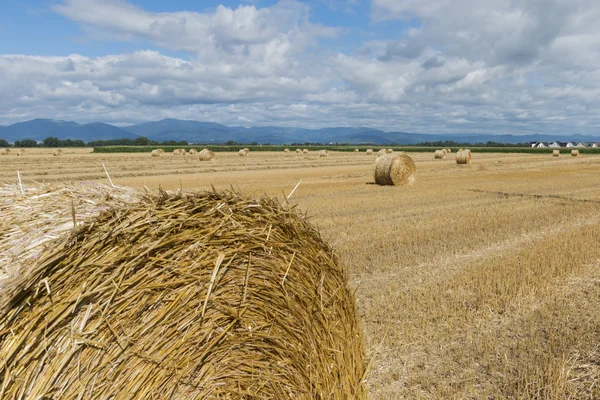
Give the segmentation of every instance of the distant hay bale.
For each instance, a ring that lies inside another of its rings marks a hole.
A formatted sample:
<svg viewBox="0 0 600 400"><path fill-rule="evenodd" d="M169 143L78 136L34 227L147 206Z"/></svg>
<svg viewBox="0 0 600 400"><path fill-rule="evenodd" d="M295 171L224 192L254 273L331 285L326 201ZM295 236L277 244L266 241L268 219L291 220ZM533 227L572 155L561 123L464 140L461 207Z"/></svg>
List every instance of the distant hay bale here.
<svg viewBox="0 0 600 400"><path fill-rule="evenodd" d="M559 157L560 155L560 150L553 150L552 156L553 155L555 157Z"/></svg>
<svg viewBox="0 0 600 400"><path fill-rule="evenodd" d="M456 152L459 153L457 152L462 152L463 150L464 149L460 149Z"/></svg>
<svg viewBox="0 0 600 400"><path fill-rule="evenodd" d="M471 151L468 149L464 149L466 150L461 150L456 153L456 162L457 164L466 165L470 165L471 163L471 157L472 159Z"/></svg>
<svg viewBox="0 0 600 400"><path fill-rule="evenodd" d="M452 151L449 147L447 150L446 148L447 153L452 153Z"/></svg>
<svg viewBox="0 0 600 400"><path fill-rule="evenodd" d="M366 152L367 155L372 155L373 153L373 149L367 149Z"/></svg>
<svg viewBox="0 0 600 400"><path fill-rule="evenodd" d="M387 155L388 154L392 154L394 152L393 149L390 148L386 150Z"/></svg>
<svg viewBox="0 0 600 400"><path fill-rule="evenodd" d="M195 149L190 149L189 152L190 155L194 155L198 153L199 152Z"/></svg>
<svg viewBox="0 0 600 400"><path fill-rule="evenodd" d="M63 153L61 149L57 149L53 151L53 156L57 157L58 156L62 156L62 152Z"/></svg>
<svg viewBox="0 0 600 400"><path fill-rule="evenodd" d="M302 153L302 150L298 148L298 149L295 150L296 153Z"/></svg>
<svg viewBox="0 0 600 400"><path fill-rule="evenodd" d="M162 154L164 154L165 153L163 149L158 149L156 150Z"/></svg>
<svg viewBox="0 0 600 400"><path fill-rule="evenodd" d="M387 154L387 153L386 149L381 149L376 153L379 155Z"/></svg>
<svg viewBox="0 0 600 400"><path fill-rule="evenodd" d="M244 148L243 151L247 154L251 151L247 148Z"/></svg>
<svg viewBox="0 0 600 400"><path fill-rule="evenodd" d="M216 154L212 151L209 150L205 148L201 151L198 154L199 161L211 161L215 159L216 158Z"/></svg>
<svg viewBox="0 0 600 400"><path fill-rule="evenodd" d="M302 150L303 154L309 154L309 150L308 149L304 149Z"/></svg>
<svg viewBox="0 0 600 400"><path fill-rule="evenodd" d="M288 153L291 151L287 148L286 147L283 151L285 152L283 153Z"/></svg>
<svg viewBox="0 0 600 400"><path fill-rule="evenodd" d="M151 151L151 157L163 157L163 153L162 153L157 149Z"/></svg>
<svg viewBox="0 0 600 400"><path fill-rule="evenodd" d="M248 155L248 152L247 152L243 149L242 149L238 151L238 156L245 157L249 156Z"/></svg>
<svg viewBox="0 0 600 400"><path fill-rule="evenodd" d="M436 150L434 153L434 159L436 159L443 160L446 154L443 150Z"/></svg>
<svg viewBox="0 0 600 400"><path fill-rule="evenodd" d="M2 149L4 150L0 151L0 155L6 155L10 154L10 149L6 148L7 149Z"/></svg>
<svg viewBox="0 0 600 400"><path fill-rule="evenodd" d="M319 153L319 157L328 157L329 155L329 154L328 150L320 150Z"/></svg>
<svg viewBox="0 0 600 400"><path fill-rule="evenodd" d="M357 149L356 147L354 150L355 153L358 153L359 151L358 147Z"/></svg>
<svg viewBox="0 0 600 400"><path fill-rule="evenodd" d="M187 195L147 195L133 204L110 208L40 254L34 269L26 276L4 284L13 288L10 293L0 288L0 380L1 398L126 399L359 399L366 399L364 342L353 294L348 288L347 275L335 253L303 215L267 198L248 198L235 193L210 192Z"/></svg>
<svg viewBox="0 0 600 400"><path fill-rule="evenodd" d="M23 156L25 154L25 150L23 149L19 149L16 154L18 156Z"/></svg>
<svg viewBox="0 0 600 400"><path fill-rule="evenodd" d="M440 151L442 152L444 156L447 155L448 152L447 149L441 149Z"/></svg>
<svg viewBox="0 0 600 400"><path fill-rule="evenodd" d="M173 151L173 155L185 155L185 150L181 149L176 149Z"/></svg>
<svg viewBox="0 0 600 400"><path fill-rule="evenodd" d="M406 152L399 152L397 153L380 155L375 161L374 172L375 182L380 185L387 185L400 186L414 183L415 180L416 166L411 157Z"/></svg>
<svg viewBox="0 0 600 400"><path fill-rule="evenodd" d="M580 155L579 150L571 150L571 156L576 157Z"/></svg>

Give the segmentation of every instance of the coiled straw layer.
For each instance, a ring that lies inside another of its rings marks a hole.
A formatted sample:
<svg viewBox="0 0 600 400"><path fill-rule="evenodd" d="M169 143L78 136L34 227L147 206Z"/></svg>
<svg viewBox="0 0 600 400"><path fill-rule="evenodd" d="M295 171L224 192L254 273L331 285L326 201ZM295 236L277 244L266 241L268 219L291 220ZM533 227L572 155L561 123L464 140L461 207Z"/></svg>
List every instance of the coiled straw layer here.
<svg viewBox="0 0 600 400"><path fill-rule="evenodd" d="M168 195L164 192L158 196L147 195L137 203L105 211L97 219L78 227L71 237L42 255L35 270L19 285L20 291L0 308L0 398L227 399L365 399L363 345L353 297L347 287L346 276L332 250L302 216L268 198L252 199L231 192L188 195Z"/></svg>
<svg viewBox="0 0 600 400"><path fill-rule="evenodd" d="M375 161L374 172L375 182L380 185L389 185L400 186L414 183L415 180L416 166L411 157L406 152L400 152L396 153L380 155Z"/></svg>

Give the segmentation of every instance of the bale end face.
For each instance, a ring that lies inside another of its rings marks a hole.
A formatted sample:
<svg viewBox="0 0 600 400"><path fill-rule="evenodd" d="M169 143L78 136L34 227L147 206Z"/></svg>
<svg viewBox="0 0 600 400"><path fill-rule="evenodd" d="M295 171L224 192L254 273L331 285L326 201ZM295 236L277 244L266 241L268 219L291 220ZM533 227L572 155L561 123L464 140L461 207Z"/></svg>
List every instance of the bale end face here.
<svg viewBox="0 0 600 400"><path fill-rule="evenodd" d="M379 185L385 185L400 186L413 184L415 181L416 165L410 156L404 152L397 153L380 155L375 161L374 169L375 183Z"/></svg>
<svg viewBox="0 0 600 400"><path fill-rule="evenodd" d="M553 150L552 156L553 155L555 157L559 157L560 155L560 151L558 150Z"/></svg>
<svg viewBox="0 0 600 400"><path fill-rule="evenodd" d="M461 150L456 153L456 163L459 165L470 165L471 163L471 157L472 159L471 151L468 149L464 149L466 150Z"/></svg>
<svg viewBox="0 0 600 400"><path fill-rule="evenodd" d="M579 150L572 150L571 152L571 156L576 157L580 155Z"/></svg>
<svg viewBox="0 0 600 400"><path fill-rule="evenodd" d="M443 160L446 154L443 150L436 150L434 153L434 159L436 159Z"/></svg>

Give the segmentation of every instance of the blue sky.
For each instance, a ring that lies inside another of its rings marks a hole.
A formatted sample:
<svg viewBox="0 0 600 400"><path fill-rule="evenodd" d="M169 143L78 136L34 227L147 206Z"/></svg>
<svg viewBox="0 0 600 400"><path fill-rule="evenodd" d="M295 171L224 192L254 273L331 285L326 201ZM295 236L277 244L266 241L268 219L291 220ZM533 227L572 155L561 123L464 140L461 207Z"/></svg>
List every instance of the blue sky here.
<svg viewBox="0 0 600 400"><path fill-rule="evenodd" d="M600 16L600 5L590 0L524 0L520 2L464 0L280 0L230 1L26 0L3 0L0 4L0 75L6 78L0 81L0 124L4 125L37 117L127 124L169 117L210 121L232 125L273 125L306 127L357 126L428 133L463 132L512 133L598 133L600 118L595 114L600 104L600 28L596 22Z"/></svg>

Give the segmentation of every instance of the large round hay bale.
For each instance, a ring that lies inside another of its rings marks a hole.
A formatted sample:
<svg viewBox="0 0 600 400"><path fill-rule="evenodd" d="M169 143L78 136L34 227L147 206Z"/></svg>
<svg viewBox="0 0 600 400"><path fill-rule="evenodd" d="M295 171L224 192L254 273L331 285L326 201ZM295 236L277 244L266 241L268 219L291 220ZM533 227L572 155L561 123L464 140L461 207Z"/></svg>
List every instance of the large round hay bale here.
<svg viewBox="0 0 600 400"><path fill-rule="evenodd" d="M456 163L459 164L463 165L467 165L471 164L471 160L472 156L471 157L471 152L468 148L464 150L458 151L456 154Z"/></svg>
<svg viewBox="0 0 600 400"><path fill-rule="evenodd" d="M559 157L560 155L560 150L553 150L553 154L552 152L553 157Z"/></svg>
<svg viewBox="0 0 600 400"><path fill-rule="evenodd" d="M286 147L283 151L285 152L283 153L288 153L291 151L287 148Z"/></svg>
<svg viewBox="0 0 600 400"><path fill-rule="evenodd" d="M16 154L18 156L23 156L25 154L25 150L23 149L19 149Z"/></svg>
<svg viewBox="0 0 600 400"><path fill-rule="evenodd" d="M309 154L309 150L308 149L304 149L302 150L303 154Z"/></svg>
<svg viewBox="0 0 600 400"><path fill-rule="evenodd" d="M163 153L162 153L157 149L151 151L151 157L163 157Z"/></svg>
<svg viewBox="0 0 600 400"><path fill-rule="evenodd" d="M434 159L436 159L443 160L446 154L446 152L442 150L436 150L434 153Z"/></svg>
<svg viewBox="0 0 600 400"><path fill-rule="evenodd" d="M158 149L156 150L162 154L164 154L165 153L163 149Z"/></svg>
<svg viewBox="0 0 600 400"><path fill-rule="evenodd" d="M447 150L446 148L447 153L452 153L452 149L448 148Z"/></svg>
<svg viewBox="0 0 600 400"><path fill-rule="evenodd" d="M11 152L12 151L8 148L5 148L0 154L5 155L9 155Z"/></svg>
<svg viewBox="0 0 600 400"><path fill-rule="evenodd" d="M579 150L573 149L575 150L571 150L571 156L572 156L576 157L580 155Z"/></svg>
<svg viewBox="0 0 600 400"><path fill-rule="evenodd" d="M355 153L358 153L359 151L358 147L357 149L356 147L354 150Z"/></svg>
<svg viewBox="0 0 600 400"><path fill-rule="evenodd" d="M390 148L386 150L387 155L388 154L392 154L394 152L393 149Z"/></svg>
<svg viewBox="0 0 600 400"><path fill-rule="evenodd" d="M387 154L387 153L386 149L381 149L376 153L379 155Z"/></svg>
<svg viewBox="0 0 600 400"><path fill-rule="evenodd" d="M367 155L372 155L373 153L373 149L367 149L366 152Z"/></svg>
<svg viewBox="0 0 600 400"><path fill-rule="evenodd" d="M195 149L190 149L189 152L190 155L194 155L198 153L199 152Z"/></svg>
<svg viewBox="0 0 600 400"><path fill-rule="evenodd" d="M296 153L302 153L302 150L298 148L298 149L295 150Z"/></svg>
<svg viewBox="0 0 600 400"><path fill-rule="evenodd" d="M216 154L212 151L209 150L205 148L206 149L204 149L198 153L198 157L200 161L211 161L215 159L216 158Z"/></svg>
<svg viewBox="0 0 600 400"><path fill-rule="evenodd" d="M374 172L375 182L380 185L389 185L400 186L414 183L415 180L416 166L411 157L406 152L399 152L397 153L380 155L375 161Z"/></svg>
<svg viewBox="0 0 600 400"><path fill-rule="evenodd" d="M251 151L247 148L244 148L243 151L247 154Z"/></svg>
<svg viewBox="0 0 600 400"><path fill-rule="evenodd" d="M173 150L173 155L182 155L181 150L182 149L177 149Z"/></svg>
<svg viewBox="0 0 600 400"><path fill-rule="evenodd" d="M329 155L329 154L328 150L320 150L319 153L319 157L328 157Z"/></svg>
<svg viewBox="0 0 600 400"><path fill-rule="evenodd" d="M55 149L53 152L53 156L57 157L58 156L62 156L62 152L63 153L61 149Z"/></svg>
<svg viewBox="0 0 600 400"><path fill-rule="evenodd" d="M444 156L448 154L448 153L447 149L441 149L441 153L442 152Z"/></svg>
<svg viewBox="0 0 600 400"><path fill-rule="evenodd" d="M242 149L238 151L238 156L245 157L249 156L248 155L248 152L247 152L243 149Z"/></svg>
<svg viewBox="0 0 600 400"><path fill-rule="evenodd" d="M149 196L132 205L107 210L92 222L82 225L69 239L42 254L32 275L19 281L16 294L0 302L0 386L3 398L120 399L364 399L364 346L352 292L348 289L346 274L334 252L304 217L270 199L246 198L237 194L211 192L186 196Z"/></svg>

